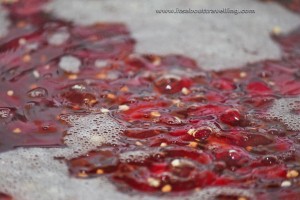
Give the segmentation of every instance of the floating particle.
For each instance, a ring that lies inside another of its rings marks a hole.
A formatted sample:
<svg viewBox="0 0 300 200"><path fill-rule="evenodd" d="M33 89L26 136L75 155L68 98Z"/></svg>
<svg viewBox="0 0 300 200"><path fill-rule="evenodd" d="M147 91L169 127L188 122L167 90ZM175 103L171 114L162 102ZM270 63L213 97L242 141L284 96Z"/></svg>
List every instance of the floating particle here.
<svg viewBox="0 0 300 200"><path fill-rule="evenodd" d="M167 145L167 143L164 143L164 142L159 145L162 147L166 147Z"/></svg>
<svg viewBox="0 0 300 200"><path fill-rule="evenodd" d="M190 147L195 148L198 146L198 143L196 142L191 142L187 145Z"/></svg>
<svg viewBox="0 0 300 200"><path fill-rule="evenodd" d="M109 113L110 112L109 109L103 108L102 108L99 110L103 113Z"/></svg>
<svg viewBox="0 0 300 200"><path fill-rule="evenodd" d="M14 130L13 128L13 133L19 134L20 132L21 134L21 129L19 128L15 128Z"/></svg>
<svg viewBox="0 0 300 200"><path fill-rule="evenodd" d="M293 184L291 182L286 180L285 182L284 180L281 184L281 187L289 187Z"/></svg>
<svg viewBox="0 0 300 200"><path fill-rule="evenodd" d="M120 111L125 111L129 110L129 106L127 105L120 105L119 108Z"/></svg>
<svg viewBox="0 0 300 200"><path fill-rule="evenodd" d="M77 79L79 77L75 74L70 74L69 76L68 74L68 79L73 80Z"/></svg>
<svg viewBox="0 0 300 200"><path fill-rule="evenodd" d="M149 114L153 117L160 117L162 115L157 111L153 111Z"/></svg>
<svg viewBox="0 0 300 200"><path fill-rule="evenodd" d="M277 26L274 26L272 30L272 34L275 35L280 35L282 32L281 27Z"/></svg>
<svg viewBox="0 0 300 200"><path fill-rule="evenodd" d="M101 169L97 169L96 173L99 174L104 174L104 170Z"/></svg>
<svg viewBox="0 0 300 200"><path fill-rule="evenodd" d="M19 45L25 45L27 42L28 41L24 38L20 38L18 41Z"/></svg>
<svg viewBox="0 0 300 200"><path fill-rule="evenodd" d="M151 177L147 179L149 185L153 187L159 187L160 185L160 180L153 178L151 178Z"/></svg>
<svg viewBox="0 0 300 200"><path fill-rule="evenodd" d="M143 144L140 142L138 140L135 144L138 146L142 146Z"/></svg>
<svg viewBox="0 0 300 200"><path fill-rule="evenodd" d="M181 91L184 95L188 95L190 92L191 91L186 88L184 86Z"/></svg>
<svg viewBox="0 0 300 200"><path fill-rule="evenodd" d="M247 75L247 73L245 72L240 72L240 74L239 74L241 78L245 78Z"/></svg>
<svg viewBox="0 0 300 200"><path fill-rule="evenodd" d="M24 63L27 63L31 61L31 56L27 54L23 56L22 59Z"/></svg>
<svg viewBox="0 0 300 200"><path fill-rule="evenodd" d="M87 88L83 85L75 85L71 87L73 88L71 89L77 90L81 90L81 91L86 89Z"/></svg>
<svg viewBox="0 0 300 200"><path fill-rule="evenodd" d="M167 193L172 191L172 186L168 184L164 186L163 186L161 190L162 192Z"/></svg>
<svg viewBox="0 0 300 200"><path fill-rule="evenodd" d="M116 99L116 95L112 94L113 93L109 93L108 95L107 93L107 98L112 99Z"/></svg>
<svg viewBox="0 0 300 200"><path fill-rule="evenodd" d="M80 71L81 61L76 57L72 56L68 55L70 56L64 56L60 59L59 63L59 67L65 71L65 72L72 73L78 73Z"/></svg>
<svg viewBox="0 0 300 200"><path fill-rule="evenodd" d="M176 159L172 161L171 164L173 167L179 167L181 165L181 161L178 159Z"/></svg>
<svg viewBox="0 0 300 200"><path fill-rule="evenodd" d="M36 70L35 71L34 69L33 74L35 78L39 78L40 77L40 73Z"/></svg>
<svg viewBox="0 0 300 200"><path fill-rule="evenodd" d="M290 170L289 172L288 170L286 177L289 178L295 178L299 176L299 172L295 170Z"/></svg>
<svg viewBox="0 0 300 200"><path fill-rule="evenodd" d="M12 90L8 90L7 93L8 96L13 96L14 95L14 91Z"/></svg>

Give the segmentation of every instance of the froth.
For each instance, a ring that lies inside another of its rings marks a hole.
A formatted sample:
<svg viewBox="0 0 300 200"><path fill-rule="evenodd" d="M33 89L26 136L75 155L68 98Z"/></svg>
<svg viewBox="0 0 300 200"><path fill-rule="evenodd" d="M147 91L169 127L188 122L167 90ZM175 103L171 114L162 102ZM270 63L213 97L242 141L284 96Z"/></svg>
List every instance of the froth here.
<svg viewBox="0 0 300 200"><path fill-rule="evenodd" d="M67 134L64 138L65 143L71 151L71 155L65 155L63 156L69 158L72 157L76 157L92 150L96 150L100 146L104 144L119 145L120 134L123 130L123 128L117 121L112 118L107 114L101 114L77 115L62 115L61 119L67 122L71 127L68 129Z"/></svg>
<svg viewBox="0 0 300 200"><path fill-rule="evenodd" d="M77 200L87 199L92 200L98 200L100 196L102 200L119 199L130 200L132 197L126 195L115 191L114 187L106 178L86 179L81 179L73 178L68 175L68 170L66 164L58 160L54 160L52 157L58 153L65 153L65 149L23 148L18 148L18 149L0 154L0 191L12 195L14 200L33 200L37 199L50 200L64 200L68 199ZM143 199L145 198L137 197L139 199Z"/></svg>
<svg viewBox="0 0 300 200"><path fill-rule="evenodd" d="M53 159L53 155L60 153L65 153L64 149L24 148L18 148L18 149L0 154L0 175L1 179L0 184L0 191L12 195L17 200L31 200L35 199L52 200L64 200L68 199L79 200L85 199L96 200L100 197L104 200L116 199L120 198L125 200L134 199L152 200L157 199L188 199L215 200L219 196L230 196L245 197L250 200L256 199L251 191L237 188L221 187L203 188L203 189L185 197L176 197L168 198L145 196L129 196L115 191L114 187L105 178L87 179L79 179L68 176L68 169L64 162L61 162Z"/></svg>
<svg viewBox="0 0 300 200"><path fill-rule="evenodd" d="M238 197L243 197L250 200L254 200L255 198L255 196L251 190L242 189L238 188L228 187L210 187L212 188L207 188L193 194L191 198L190 199L212 200L214 200L218 198L220 196L226 196L231 197L229 196Z"/></svg>
<svg viewBox="0 0 300 200"><path fill-rule="evenodd" d="M285 124L289 130L295 131L299 131L300 129L300 114L299 114L294 111L300 110L300 97L297 97L293 98L283 98L275 100L272 106L268 111L268 115L266 116L270 119L273 119L278 120Z"/></svg>
<svg viewBox="0 0 300 200"><path fill-rule="evenodd" d="M100 188L105 188L110 191L114 190L110 184L106 179L102 179L82 180L69 177L66 164L62 161L53 159L56 157L61 157L70 158L79 156L95 149L102 144L118 144L119 135L123 128L119 123L107 114L95 114L77 115L62 115L61 119L65 121L71 126L68 130L64 140L67 146L66 148L18 148L14 150L0 154L0 191L12 195L17 200L29 200L36 199L53 200L51 199L59 200L72 199L76 200L85 199L98 199L101 194ZM120 198L119 196L124 199L124 195L116 193L108 194L104 199Z"/></svg>
<svg viewBox="0 0 300 200"><path fill-rule="evenodd" d="M120 154L120 160L123 162L142 162L146 159L154 155L160 154L159 153L159 149L153 149L149 150L149 149L147 150L140 150L124 152L125 153Z"/></svg>

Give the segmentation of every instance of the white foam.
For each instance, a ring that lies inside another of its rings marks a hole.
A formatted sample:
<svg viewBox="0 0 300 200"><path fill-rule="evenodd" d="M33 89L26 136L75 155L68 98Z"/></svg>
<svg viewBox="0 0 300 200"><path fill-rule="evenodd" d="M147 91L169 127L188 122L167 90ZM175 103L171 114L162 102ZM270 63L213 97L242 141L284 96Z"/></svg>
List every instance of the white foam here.
<svg viewBox="0 0 300 200"><path fill-rule="evenodd" d="M61 119L66 121L71 126L67 132L67 134L64 138L65 143L69 149L72 149L72 155L68 155L67 157L71 156L76 157L83 154L96 149L103 144L107 144L116 145L120 144L119 140L120 138L120 132L122 132L124 128L116 121L111 118L108 114L91 114L87 115L62 115Z"/></svg>
<svg viewBox="0 0 300 200"><path fill-rule="evenodd" d="M80 200L86 199L93 200L99 200L100 197L103 200L121 199L128 200L132 198L125 194L116 191L114 187L106 178L86 179L77 179L69 176L67 167L65 163L53 159L53 155L64 152L64 150L54 149L32 148L18 148L18 149L0 154L0 191L5 193L10 194L14 197L14 200L35 200L39 199L46 200L67 200L65 199ZM136 197L139 199L152 199L150 198ZM107 191L112 191L111 193L107 193Z"/></svg>
<svg viewBox="0 0 300 200"><path fill-rule="evenodd" d="M285 124L289 130L296 131L300 131L300 115L292 111L295 110L300 110L300 97L296 97L294 98L283 98L275 100L274 101L272 106L268 111L267 115L268 114L267 118L272 119L278 120Z"/></svg>
<svg viewBox="0 0 300 200"><path fill-rule="evenodd" d="M143 162L143 161L151 156L158 154L159 154L159 150L157 149L153 149L149 150L150 149L146 150L141 150L131 151L125 152L120 155L120 161L123 162Z"/></svg>
<svg viewBox="0 0 300 200"><path fill-rule="evenodd" d="M8 13L0 4L0 37L1 37L7 34L9 25L10 25L10 23L7 18Z"/></svg>
<svg viewBox="0 0 300 200"><path fill-rule="evenodd" d="M124 4L123 0L98 1L92 0L72 0L72 4L69 0L53 0L48 4L47 9L55 15L80 24L92 24L102 22L121 22L126 24L130 29L135 39L137 39L136 52L141 53L168 54L173 53L187 55L197 60L200 66L206 69L221 69L241 66L249 62L254 62L266 59L280 59L281 53L279 46L270 38L270 33L275 26L279 26L283 32L287 32L299 26L300 22L300 17L277 4L273 2L265 3L254 0L188 0L154 0L150 1L146 0L130 0ZM256 14L242 14L238 15L222 14L156 14L155 10L162 9L221 9L225 8L236 9L251 9L255 10Z"/></svg>
<svg viewBox="0 0 300 200"><path fill-rule="evenodd" d="M215 200L219 197L217 196L228 196L239 197L243 197L249 200L253 200L256 199L254 193L250 190L243 189L231 187L210 187L212 188L207 188L198 192L196 192L189 198L187 198L192 200L192 199L211 200Z"/></svg>
<svg viewBox="0 0 300 200"><path fill-rule="evenodd" d="M86 199L97 200L106 190L114 191L113 186L105 179L100 179L82 180L69 177L67 167L63 161L54 160L54 157L62 157L70 158L87 153L88 151L97 149L98 146L105 143L114 144L118 144L119 133L124 129L121 125L107 114L93 114L84 115L63 115L61 118L70 124L71 128L67 132L67 136L64 138L67 148L21 148L0 154L0 191L12 195L15 200L31 200L35 199L52 200L63 200L70 199L79 200ZM102 198L107 200L120 198L125 199L131 199L122 193L111 193Z"/></svg>

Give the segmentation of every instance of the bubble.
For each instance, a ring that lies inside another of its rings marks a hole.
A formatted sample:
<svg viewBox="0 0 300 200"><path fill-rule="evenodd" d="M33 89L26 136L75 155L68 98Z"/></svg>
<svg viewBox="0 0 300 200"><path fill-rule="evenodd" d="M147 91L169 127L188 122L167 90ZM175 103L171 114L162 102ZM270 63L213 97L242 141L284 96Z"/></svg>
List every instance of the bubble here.
<svg viewBox="0 0 300 200"><path fill-rule="evenodd" d="M300 131L300 115L298 112L300 109L300 97L296 97L294 98L283 98L274 100L272 107L268 110L267 114L267 118L269 119L273 119L281 121L281 122L287 126L288 130L296 131Z"/></svg>
<svg viewBox="0 0 300 200"><path fill-rule="evenodd" d="M256 199L254 193L250 190L243 189L230 187L213 187L209 188L206 188L195 193L191 195L191 197L187 199L194 199L209 200L213 200L218 199L219 196L236 197L243 197L249 200L253 200Z"/></svg>
<svg viewBox="0 0 300 200"><path fill-rule="evenodd" d="M148 150L150 149L146 150L148 151L144 150L128 151L121 154L120 155L120 161L123 162L141 162L155 154L159 153L159 151L158 149L154 149Z"/></svg>
<svg viewBox="0 0 300 200"><path fill-rule="evenodd" d="M39 98L46 97L48 96L48 92L45 88L39 87L34 89L33 89L27 92L27 95L32 98Z"/></svg>
<svg viewBox="0 0 300 200"><path fill-rule="evenodd" d="M76 57L68 55L69 56L64 56L60 59L59 63L59 67L65 71L69 73L78 73L80 71L81 61Z"/></svg>

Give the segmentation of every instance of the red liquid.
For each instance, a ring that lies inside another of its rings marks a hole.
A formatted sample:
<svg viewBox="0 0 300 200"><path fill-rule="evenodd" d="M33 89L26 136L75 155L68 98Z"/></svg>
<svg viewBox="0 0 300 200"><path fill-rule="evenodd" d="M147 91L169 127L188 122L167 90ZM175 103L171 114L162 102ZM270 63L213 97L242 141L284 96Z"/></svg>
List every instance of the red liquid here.
<svg viewBox="0 0 300 200"><path fill-rule="evenodd" d="M300 171L300 138L299 131L291 131L280 121L266 118L267 111L273 104L275 99L298 96L300 92L300 30L276 38L286 55L281 60L263 61L242 68L217 72L201 70L193 60L183 56L171 55L163 57L158 55L133 55L134 42L125 26L121 24L99 24L87 27L74 26L67 22L59 20L40 12L40 6L30 1L23 1L8 6L13 21L9 34L0 40L1 99L0 104L0 151L6 151L19 146L64 146L62 139L67 126L59 122L58 115L66 113L88 112L92 108L107 108L112 111L112 116L127 125L123 134L126 145L102 147L84 156L66 161L73 176L81 178L94 178L100 176L109 176L121 188L128 186L144 192L168 192L187 191L212 186L230 186L254 189L259 199L297 199L300 194L298 177L290 171ZM71 55L80 59L82 65L78 74L67 73L58 67L60 58L65 55ZM46 39L62 28L66 29L71 35L65 44L57 46L49 45ZM144 160L120 160L119 155L123 153L140 150L154 153ZM101 68L94 67L96 59L105 60L108 64ZM288 180L293 184L289 187L281 187L282 182ZM28 50L28 44L38 44L35 49ZM117 110L120 105L129 106L122 111ZM73 89L74 85L86 88L82 90Z"/></svg>

